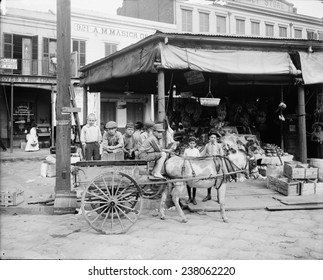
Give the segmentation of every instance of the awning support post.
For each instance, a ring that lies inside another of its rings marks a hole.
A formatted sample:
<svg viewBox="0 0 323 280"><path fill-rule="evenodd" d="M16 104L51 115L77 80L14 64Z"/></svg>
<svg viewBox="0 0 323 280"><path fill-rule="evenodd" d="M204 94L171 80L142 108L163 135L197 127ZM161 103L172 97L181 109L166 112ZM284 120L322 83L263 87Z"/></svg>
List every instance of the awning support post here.
<svg viewBox="0 0 323 280"><path fill-rule="evenodd" d="M13 127L14 123L13 116L13 112L14 96L14 85L15 84L11 83L11 94L10 111L10 153L13 153Z"/></svg>
<svg viewBox="0 0 323 280"><path fill-rule="evenodd" d="M164 70L160 69L158 72L158 122L163 122L166 116L165 111L165 75Z"/></svg>
<svg viewBox="0 0 323 280"><path fill-rule="evenodd" d="M298 116L299 114L298 122L299 130L298 128L299 139L300 157L300 161L303 163L307 163L307 152L306 131L306 122L305 101L305 97L304 86L302 85L298 85Z"/></svg>
<svg viewBox="0 0 323 280"><path fill-rule="evenodd" d="M87 86L83 86L83 124L86 124L87 123L88 107L88 95Z"/></svg>

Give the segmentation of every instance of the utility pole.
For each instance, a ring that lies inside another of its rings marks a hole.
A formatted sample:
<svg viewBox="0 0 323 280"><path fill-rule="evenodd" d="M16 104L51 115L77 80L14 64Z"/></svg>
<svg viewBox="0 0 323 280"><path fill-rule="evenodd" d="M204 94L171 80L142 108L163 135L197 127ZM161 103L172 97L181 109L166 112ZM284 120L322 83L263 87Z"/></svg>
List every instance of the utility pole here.
<svg viewBox="0 0 323 280"><path fill-rule="evenodd" d="M57 0L57 83L56 116L56 182L55 191L54 214L65 214L74 213L76 208L76 192L71 191L70 153L71 145L71 114L63 112L63 107L70 107L70 97L69 88L71 80L71 68L70 64L71 58L71 21L70 17L71 7L70 0Z"/></svg>

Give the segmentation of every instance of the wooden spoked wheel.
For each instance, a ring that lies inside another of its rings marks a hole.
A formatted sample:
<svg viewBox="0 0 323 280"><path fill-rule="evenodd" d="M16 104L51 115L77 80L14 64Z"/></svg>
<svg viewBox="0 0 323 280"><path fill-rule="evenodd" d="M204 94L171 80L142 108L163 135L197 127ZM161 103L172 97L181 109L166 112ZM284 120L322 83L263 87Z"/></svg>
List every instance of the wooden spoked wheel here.
<svg viewBox="0 0 323 280"><path fill-rule="evenodd" d="M85 189L83 193L81 206L83 215L90 226L97 231L104 234L116 234L125 233L137 220L142 210L143 204L142 191L134 179L128 175L121 172L115 172L111 171L102 174L94 178L91 182Z"/></svg>

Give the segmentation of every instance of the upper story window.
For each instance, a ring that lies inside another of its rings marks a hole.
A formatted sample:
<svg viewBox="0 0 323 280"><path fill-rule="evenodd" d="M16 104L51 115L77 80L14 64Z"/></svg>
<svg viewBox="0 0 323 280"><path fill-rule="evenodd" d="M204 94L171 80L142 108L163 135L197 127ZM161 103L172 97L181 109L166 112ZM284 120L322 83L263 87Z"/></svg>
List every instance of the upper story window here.
<svg viewBox="0 0 323 280"><path fill-rule="evenodd" d="M295 38L300 39L302 38L302 30L300 29L296 29L294 30Z"/></svg>
<svg viewBox="0 0 323 280"><path fill-rule="evenodd" d="M191 32L193 31L192 22L193 18L193 14L191 10L188 10L182 9L182 31L187 32Z"/></svg>
<svg viewBox="0 0 323 280"><path fill-rule="evenodd" d="M56 39L47 38L43 38L43 50L42 69L42 75L53 74L57 73L56 72L57 62L57 44Z"/></svg>
<svg viewBox="0 0 323 280"><path fill-rule="evenodd" d="M199 15L199 24L200 32L209 32L209 14L207 13L200 12Z"/></svg>
<svg viewBox="0 0 323 280"><path fill-rule="evenodd" d="M72 41L72 51L78 53L78 59L80 68L86 64L86 41L82 40L78 40L74 39Z"/></svg>
<svg viewBox="0 0 323 280"><path fill-rule="evenodd" d="M323 40L323 32L318 32L318 38L319 40Z"/></svg>
<svg viewBox="0 0 323 280"><path fill-rule="evenodd" d="M116 52L117 50L117 44L111 43L104 43L105 47L105 56L108 56Z"/></svg>
<svg viewBox="0 0 323 280"><path fill-rule="evenodd" d="M236 34L245 34L245 20L240 19L236 19Z"/></svg>
<svg viewBox="0 0 323 280"><path fill-rule="evenodd" d="M225 34L226 32L226 17L224 16L218 16L217 14L216 19L216 27L217 33Z"/></svg>
<svg viewBox="0 0 323 280"><path fill-rule="evenodd" d="M274 25L270 24L266 24L265 27L265 35L271 37L275 36L274 35Z"/></svg>
<svg viewBox="0 0 323 280"><path fill-rule="evenodd" d="M316 39L315 36L315 35L314 31L310 30L307 30L307 39Z"/></svg>
<svg viewBox="0 0 323 280"><path fill-rule="evenodd" d="M260 34L260 23L258 22L251 22L251 35L259 36Z"/></svg>
<svg viewBox="0 0 323 280"><path fill-rule="evenodd" d="M279 37L287 37L287 27L279 26Z"/></svg>

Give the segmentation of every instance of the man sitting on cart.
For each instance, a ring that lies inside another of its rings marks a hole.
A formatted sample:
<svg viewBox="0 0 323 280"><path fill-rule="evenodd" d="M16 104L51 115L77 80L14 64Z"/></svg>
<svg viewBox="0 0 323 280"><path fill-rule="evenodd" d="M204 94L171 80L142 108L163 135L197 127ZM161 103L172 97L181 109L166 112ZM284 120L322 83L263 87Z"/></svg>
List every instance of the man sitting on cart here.
<svg viewBox="0 0 323 280"><path fill-rule="evenodd" d="M102 156L102 160L108 160L108 153L116 153L120 152L123 153L124 143L122 134L118 131L117 130L117 123L113 121L109 121L106 125L105 127L106 129L103 135L102 151L103 150Z"/></svg>
<svg viewBox="0 0 323 280"><path fill-rule="evenodd" d="M161 173L164 163L166 159L166 152L170 152L170 150L164 149L161 148L158 142L159 139L161 139L164 129L162 125L158 123L153 126L153 132L142 144L139 148L139 159L145 160L149 162L151 161L155 161L155 165L151 173L152 176L157 179L165 179L165 178Z"/></svg>

